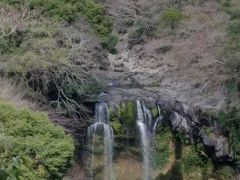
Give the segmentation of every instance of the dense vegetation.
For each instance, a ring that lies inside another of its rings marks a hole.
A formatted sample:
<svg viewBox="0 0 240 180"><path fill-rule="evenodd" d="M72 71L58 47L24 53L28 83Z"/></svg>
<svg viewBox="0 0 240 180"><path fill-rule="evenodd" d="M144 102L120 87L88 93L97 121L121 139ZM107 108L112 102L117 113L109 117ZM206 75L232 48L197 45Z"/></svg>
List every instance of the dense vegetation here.
<svg viewBox="0 0 240 180"><path fill-rule="evenodd" d="M74 63L73 46L78 46L78 40L74 39L68 40L68 35L64 35L65 31L61 29L60 23L52 19L34 15L35 11L31 10L27 19L23 19L22 26L18 29L7 35L0 36L0 50L1 56L0 60L1 66L1 76L12 80L23 87L27 96L41 103L50 104L60 112L72 116L77 116L84 117L86 110L84 103L94 100L99 92L100 86L93 77L82 68ZM3 4L7 12L16 14L16 18L22 14L22 10L18 10L5 4ZM11 24L6 23L6 28ZM38 1L31 1L32 3ZM33 6L37 8L38 6ZM6 30L6 35L8 31Z"/></svg>
<svg viewBox="0 0 240 180"><path fill-rule="evenodd" d="M112 35L112 25L110 17L106 15L106 12L104 7L97 3L93 0L76 0L78 1L72 0L69 1L65 0L23 0L25 1L17 0L11 1L4 1L19 8L23 4L31 9L39 10L42 14L51 18L55 20L64 21L62 20L68 21L72 21L76 20L80 16L85 18L91 25L94 31L99 37L102 40L103 46L111 52L115 51L114 45L115 46L117 42L117 38Z"/></svg>
<svg viewBox="0 0 240 180"><path fill-rule="evenodd" d="M100 42L104 52L117 53L115 47L119 39L113 35L113 23L104 6L93 0L1 0L0 5L0 16L1 20L0 25L0 76L12 81L22 88L26 97L30 98L39 104L54 108L57 112L71 117L83 119L88 115L88 104L96 101L97 96L101 90L101 85L93 76L84 65L85 61L77 62L75 57L80 55L83 60L91 50L85 48L80 38L71 36L72 31L68 32L68 27L74 27L74 23L78 22L85 27L84 21L95 35L95 41ZM70 167L74 148L72 139L60 128L50 124L45 114L33 113L27 110L19 110L0 101L0 179L42 179L60 179L66 171ZM150 37L154 39L161 32L165 35L177 33L178 29L185 18L182 6L195 3L200 6L205 0L173 0L158 14L139 12L138 7L130 7L128 14L124 13L122 25L129 29L128 34L129 50L134 44L143 43ZM222 52L220 62L225 70L229 70L230 79L233 79L235 91L239 91L240 69L240 3L236 0L218 0L229 17L226 26L226 34L222 43ZM202 146L187 142L181 136L182 144L181 158L176 159L176 166L186 179L193 179L197 174L218 179L230 179L234 170L226 165L216 170L211 158L207 157ZM136 115L135 101L127 101L122 103L115 109L110 109L110 123L114 131L117 153L124 152L129 156L140 157L140 151L137 147L137 130L135 125ZM208 118L218 119L224 128L225 127L234 151L235 165L239 165L240 161L240 111L238 107L231 107ZM153 156L151 160L154 168L164 167L173 153L173 135L168 128L163 127L156 136L154 144ZM103 152L103 147L100 143L98 149L94 153L98 155ZM151 109L153 117L158 116L158 110ZM158 16L155 21L154 16ZM77 45L80 49L76 50Z"/></svg>
<svg viewBox="0 0 240 180"><path fill-rule="evenodd" d="M29 179L35 180L36 179L58 179L62 177L65 172L70 166L72 161L74 146L73 141L70 136L65 134L62 128L57 127L50 123L46 115L41 113L34 113L24 109L19 110L14 107L3 102L0 102L0 160L1 158L0 167L0 176L2 180L9 179L18 179L22 180Z"/></svg>
<svg viewBox="0 0 240 180"><path fill-rule="evenodd" d="M240 116L240 112L239 108L234 107L229 109L225 112L223 111L219 113L217 117L218 117L220 122L221 122L222 126L225 127L229 134L229 136L231 140L231 144L234 150L234 155L236 160L236 164L240 164L240 122L239 120Z"/></svg>
<svg viewBox="0 0 240 180"><path fill-rule="evenodd" d="M162 169L167 162L169 160L170 156L174 154L173 140L173 136L170 129L167 127L158 127L158 131L155 137L153 144L151 161L154 169Z"/></svg>
<svg viewBox="0 0 240 180"><path fill-rule="evenodd" d="M229 68L229 71L236 81L239 82L240 62L239 56L240 48L240 5L238 1L230 0L222 0L221 3L222 6L225 11L225 12L229 14L229 18L227 24L226 31L226 35L224 43L224 51L223 49L224 54L223 55L225 59L227 68Z"/></svg>

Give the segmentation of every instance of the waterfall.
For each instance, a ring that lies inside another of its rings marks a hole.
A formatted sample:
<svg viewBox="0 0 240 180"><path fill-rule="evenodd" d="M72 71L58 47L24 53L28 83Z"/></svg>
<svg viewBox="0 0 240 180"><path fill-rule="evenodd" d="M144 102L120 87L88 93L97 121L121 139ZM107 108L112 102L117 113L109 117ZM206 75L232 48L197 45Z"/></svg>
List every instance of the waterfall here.
<svg viewBox="0 0 240 180"><path fill-rule="evenodd" d="M147 115L149 115L146 110L147 109L144 105L142 109L142 107L140 101L137 100L137 125L140 133L141 143L143 158L143 178L144 180L148 180L150 177L150 143L149 141L150 137L148 133L148 129L147 128L146 123L148 124L150 121L150 117L152 117ZM148 122L145 121L149 120L148 121Z"/></svg>
<svg viewBox="0 0 240 180"><path fill-rule="evenodd" d="M139 100L136 101L137 105L137 125L139 130L141 142L141 146L143 159L143 178L144 180L148 180L151 179L150 171L151 172L150 158L152 147L152 143L154 139L156 128L159 121L163 119L162 118L161 111L159 106L157 106L158 110L159 117L153 122L152 116L150 111L146 106L143 102L142 104Z"/></svg>
<svg viewBox="0 0 240 180"><path fill-rule="evenodd" d="M159 116L155 122L153 126L153 132L152 130L153 135L153 139L155 136L156 129L158 122L159 124L159 121L163 120L163 118L160 107L157 103L158 114Z"/></svg>
<svg viewBox="0 0 240 180"><path fill-rule="evenodd" d="M89 142L91 143L92 154L96 146L96 135L97 137L99 131L101 131L101 135L103 136L104 152L103 157L104 155L104 180L112 180L114 179L113 170L113 165L112 161L113 153L113 142L114 138L113 131L111 127L108 123L109 123L109 114L108 107L106 103L101 102L96 104L95 111L95 123L88 128L88 138L92 140ZM93 157L93 153L91 156L91 164L90 166L92 172L93 170L94 161ZM93 171L92 174L93 176Z"/></svg>

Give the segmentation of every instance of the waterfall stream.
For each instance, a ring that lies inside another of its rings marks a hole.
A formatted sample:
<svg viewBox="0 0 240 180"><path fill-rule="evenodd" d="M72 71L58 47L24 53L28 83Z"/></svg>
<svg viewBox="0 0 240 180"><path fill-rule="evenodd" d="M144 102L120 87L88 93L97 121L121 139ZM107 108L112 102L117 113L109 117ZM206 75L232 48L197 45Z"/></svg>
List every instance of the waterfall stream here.
<svg viewBox="0 0 240 180"><path fill-rule="evenodd" d="M154 139L155 133L156 128L159 121L162 120L161 112L159 106L157 107L159 116L155 121L154 123L152 117L150 110L146 107L145 103L142 103L138 100L136 101L137 105L137 125L139 130L141 142L141 146L143 159L143 178L144 180L148 180L151 179L151 168L150 157L152 149L152 143Z"/></svg>
<svg viewBox="0 0 240 180"><path fill-rule="evenodd" d="M95 179L96 170L100 168L99 167L103 168L104 173L102 179L105 180L114 180L115 178L113 170L113 146L114 136L112 127L109 124L110 119L109 118L109 109L107 104L103 102L96 103L95 112L95 122L88 129L88 136L91 154L89 158L90 164L90 175L92 179ZM143 180L148 180L152 179L151 174L151 155L153 143L155 135L156 128L158 123L162 118L160 107L158 105L157 108L158 118L154 119L151 112L143 101L136 100L136 105L136 123L138 130L140 138L141 144L141 149L143 161L142 162L143 176ZM102 154L102 159L99 159L99 156L95 155L95 152L99 153L100 151ZM124 134L128 137L128 129L123 129ZM127 138L125 143L128 145L128 138Z"/></svg>
<svg viewBox="0 0 240 180"><path fill-rule="evenodd" d="M108 107L106 103L101 102L96 104L95 111L95 123L88 128L88 138L92 140L90 142L92 151L93 153L96 147L96 136L98 135L98 131L101 131L101 135L103 136L104 152L103 157L104 155L104 180L112 180L114 179L113 170L112 155L113 157L113 146L114 136L113 131L111 127L108 123L109 123L109 116ZM91 158L91 163L90 167L92 171L93 171L94 161L93 157L94 155L92 153ZM92 173L92 177L93 176L93 172Z"/></svg>
<svg viewBox="0 0 240 180"><path fill-rule="evenodd" d="M143 157L143 171L144 169L143 178L144 180L148 180L150 177L150 147L149 138L150 138L148 133L146 123L147 117L150 118L150 115L149 117L147 112L145 106L142 108L140 101L137 100L137 125L139 129L140 134Z"/></svg>

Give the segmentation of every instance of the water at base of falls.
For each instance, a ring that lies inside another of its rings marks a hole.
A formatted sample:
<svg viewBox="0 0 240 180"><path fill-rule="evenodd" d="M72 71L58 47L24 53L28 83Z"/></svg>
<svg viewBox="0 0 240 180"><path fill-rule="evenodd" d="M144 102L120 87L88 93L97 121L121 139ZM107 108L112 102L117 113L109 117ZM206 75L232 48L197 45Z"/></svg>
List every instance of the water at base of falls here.
<svg viewBox="0 0 240 180"><path fill-rule="evenodd" d="M114 180L113 169L113 164L112 160L113 152L113 146L114 136L113 131L110 125L108 125L109 117L108 107L106 103L101 102L96 104L95 113L95 123L88 128L88 137L90 141L92 153L93 153L96 148L96 138L98 135L103 136L104 152L103 157L104 155L104 180ZM94 161L94 154L91 154L90 170L93 177Z"/></svg>

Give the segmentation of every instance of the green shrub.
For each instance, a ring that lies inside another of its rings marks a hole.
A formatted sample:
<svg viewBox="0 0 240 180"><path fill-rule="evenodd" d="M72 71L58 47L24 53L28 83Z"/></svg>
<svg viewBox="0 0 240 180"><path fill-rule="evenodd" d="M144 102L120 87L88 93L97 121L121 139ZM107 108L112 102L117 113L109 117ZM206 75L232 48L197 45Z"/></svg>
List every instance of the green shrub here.
<svg viewBox="0 0 240 180"><path fill-rule="evenodd" d="M195 168L200 167L200 168L204 167L207 162L207 157L205 156L203 156L203 152L199 146L191 145L189 145L184 148L181 160L181 162L183 169L184 172L188 173L194 170Z"/></svg>
<svg viewBox="0 0 240 180"><path fill-rule="evenodd" d="M228 166L224 166L219 168L218 168L215 173L214 178L218 179L219 180L228 180L233 178L234 172L233 168Z"/></svg>
<svg viewBox="0 0 240 180"><path fill-rule="evenodd" d="M34 113L24 109L19 110L3 102L0 102L0 160L1 158L0 169L1 179L15 179L14 177L21 180L27 179L31 180L40 179L60 179L68 168L70 167L72 160L74 148L74 144L72 138L64 133L63 129L55 126L49 122L47 115L40 113Z"/></svg>
<svg viewBox="0 0 240 180"><path fill-rule="evenodd" d="M18 69L14 69L14 71L5 72L5 76L12 79L17 82L28 90L26 95L36 101L42 103L49 104L60 113L73 117L77 117L84 118L87 116L87 110L84 103L95 101L100 91L101 87L99 83L92 77L87 73L77 66L61 64L44 67L45 66L40 64L34 65L34 64L28 68L18 71Z"/></svg>
<svg viewBox="0 0 240 180"><path fill-rule="evenodd" d="M106 37L103 38L102 43L103 48L107 49L107 50L113 54L116 54L117 52L116 48L115 47L118 41L118 38L115 36L111 36L113 35Z"/></svg>
<svg viewBox="0 0 240 180"><path fill-rule="evenodd" d="M21 44L24 38L24 33L20 32L18 32L16 33L9 35L11 36L0 37L0 54L11 53L13 53ZM0 35L1 36L1 33Z"/></svg>
<svg viewBox="0 0 240 180"><path fill-rule="evenodd" d="M154 168L156 169L160 169L165 165L168 160L170 156L173 152L172 145L171 147L172 135L171 130L167 128L164 128L166 129L162 129L159 133L157 133L153 143L151 162L152 162Z"/></svg>
<svg viewBox="0 0 240 180"><path fill-rule="evenodd" d="M113 122L110 122L112 129L113 127L114 135L120 135L122 132L122 124L121 126L120 122L116 121L111 121Z"/></svg>
<svg viewBox="0 0 240 180"><path fill-rule="evenodd" d="M239 33L240 35L240 20L232 20L234 21L229 21L228 26L228 34L229 36L234 38L238 38L238 41L240 37Z"/></svg>
<svg viewBox="0 0 240 180"><path fill-rule="evenodd" d="M15 45L16 43L9 45L3 42L6 48L1 48L1 38L0 41L0 50L2 54L0 58L0 64L2 68L0 70L1 75L14 81L23 86L26 91L27 96L42 103L49 104L58 111L63 114L82 117L86 115L86 108L85 103L92 101L94 101L101 88L100 84L89 74L79 66L72 64L72 62L69 54L72 47L69 41L61 39L63 43L59 45L58 40L59 40L58 33L60 35L59 24L41 17L40 22L35 22L36 20L31 20L28 29L22 32L24 36L16 36L21 38L21 43ZM7 38L10 42L11 36ZM13 39L16 40L15 36Z"/></svg>
<svg viewBox="0 0 240 180"><path fill-rule="evenodd" d="M228 14L229 14L231 19L235 19L240 18L240 7L236 6L234 8L234 5L229 4L229 8L227 8L225 9Z"/></svg>
<svg viewBox="0 0 240 180"><path fill-rule="evenodd" d="M183 15L181 11L177 9L173 8L169 8L169 9L164 10L161 16L161 19L163 23L163 25L172 29L175 29L179 24L183 18Z"/></svg>
<svg viewBox="0 0 240 180"><path fill-rule="evenodd" d="M129 128L133 128L135 127L136 113L136 102L134 101L124 101L126 102L121 102L120 106L118 110L119 110L119 119L123 126Z"/></svg>
<svg viewBox="0 0 240 180"><path fill-rule="evenodd" d="M240 42L240 4L236 1L221 0L221 4L223 8L230 16L229 20L227 24L227 29L226 27L227 34L225 38L224 46L223 51L223 56L226 61L226 67L228 71L229 69L229 73L233 78L238 81L240 77L240 57L239 59Z"/></svg>
<svg viewBox="0 0 240 180"><path fill-rule="evenodd" d="M103 47L110 51L114 51L114 47L111 47L111 45L115 46L117 40L115 36L113 40L112 30L112 26L111 18L107 15L104 7L93 0L69 0L71 1L65 0L23 0L31 9L35 9L40 10L41 13L46 16L58 21L71 21L75 20L80 16L84 17L88 21L92 27L94 31L100 38L103 42L103 44L108 44ZM11 1L5 0L6 3L20 7L22 0L13 0ZM111 38L113 42L110 43Z"/></svg>
<svg viewBox="0 0 240 180"><path fill-rule="evenodd" d="M239 164L240 162L240 125L240 120L239 122L240 115L240 111L238 108L234 107L230 109L227 112L223 112L223 111L218 114L218 118L220 123L228 130L231 142L232 147L233 147L235 158L237 160L237 164Z"/></svg>

